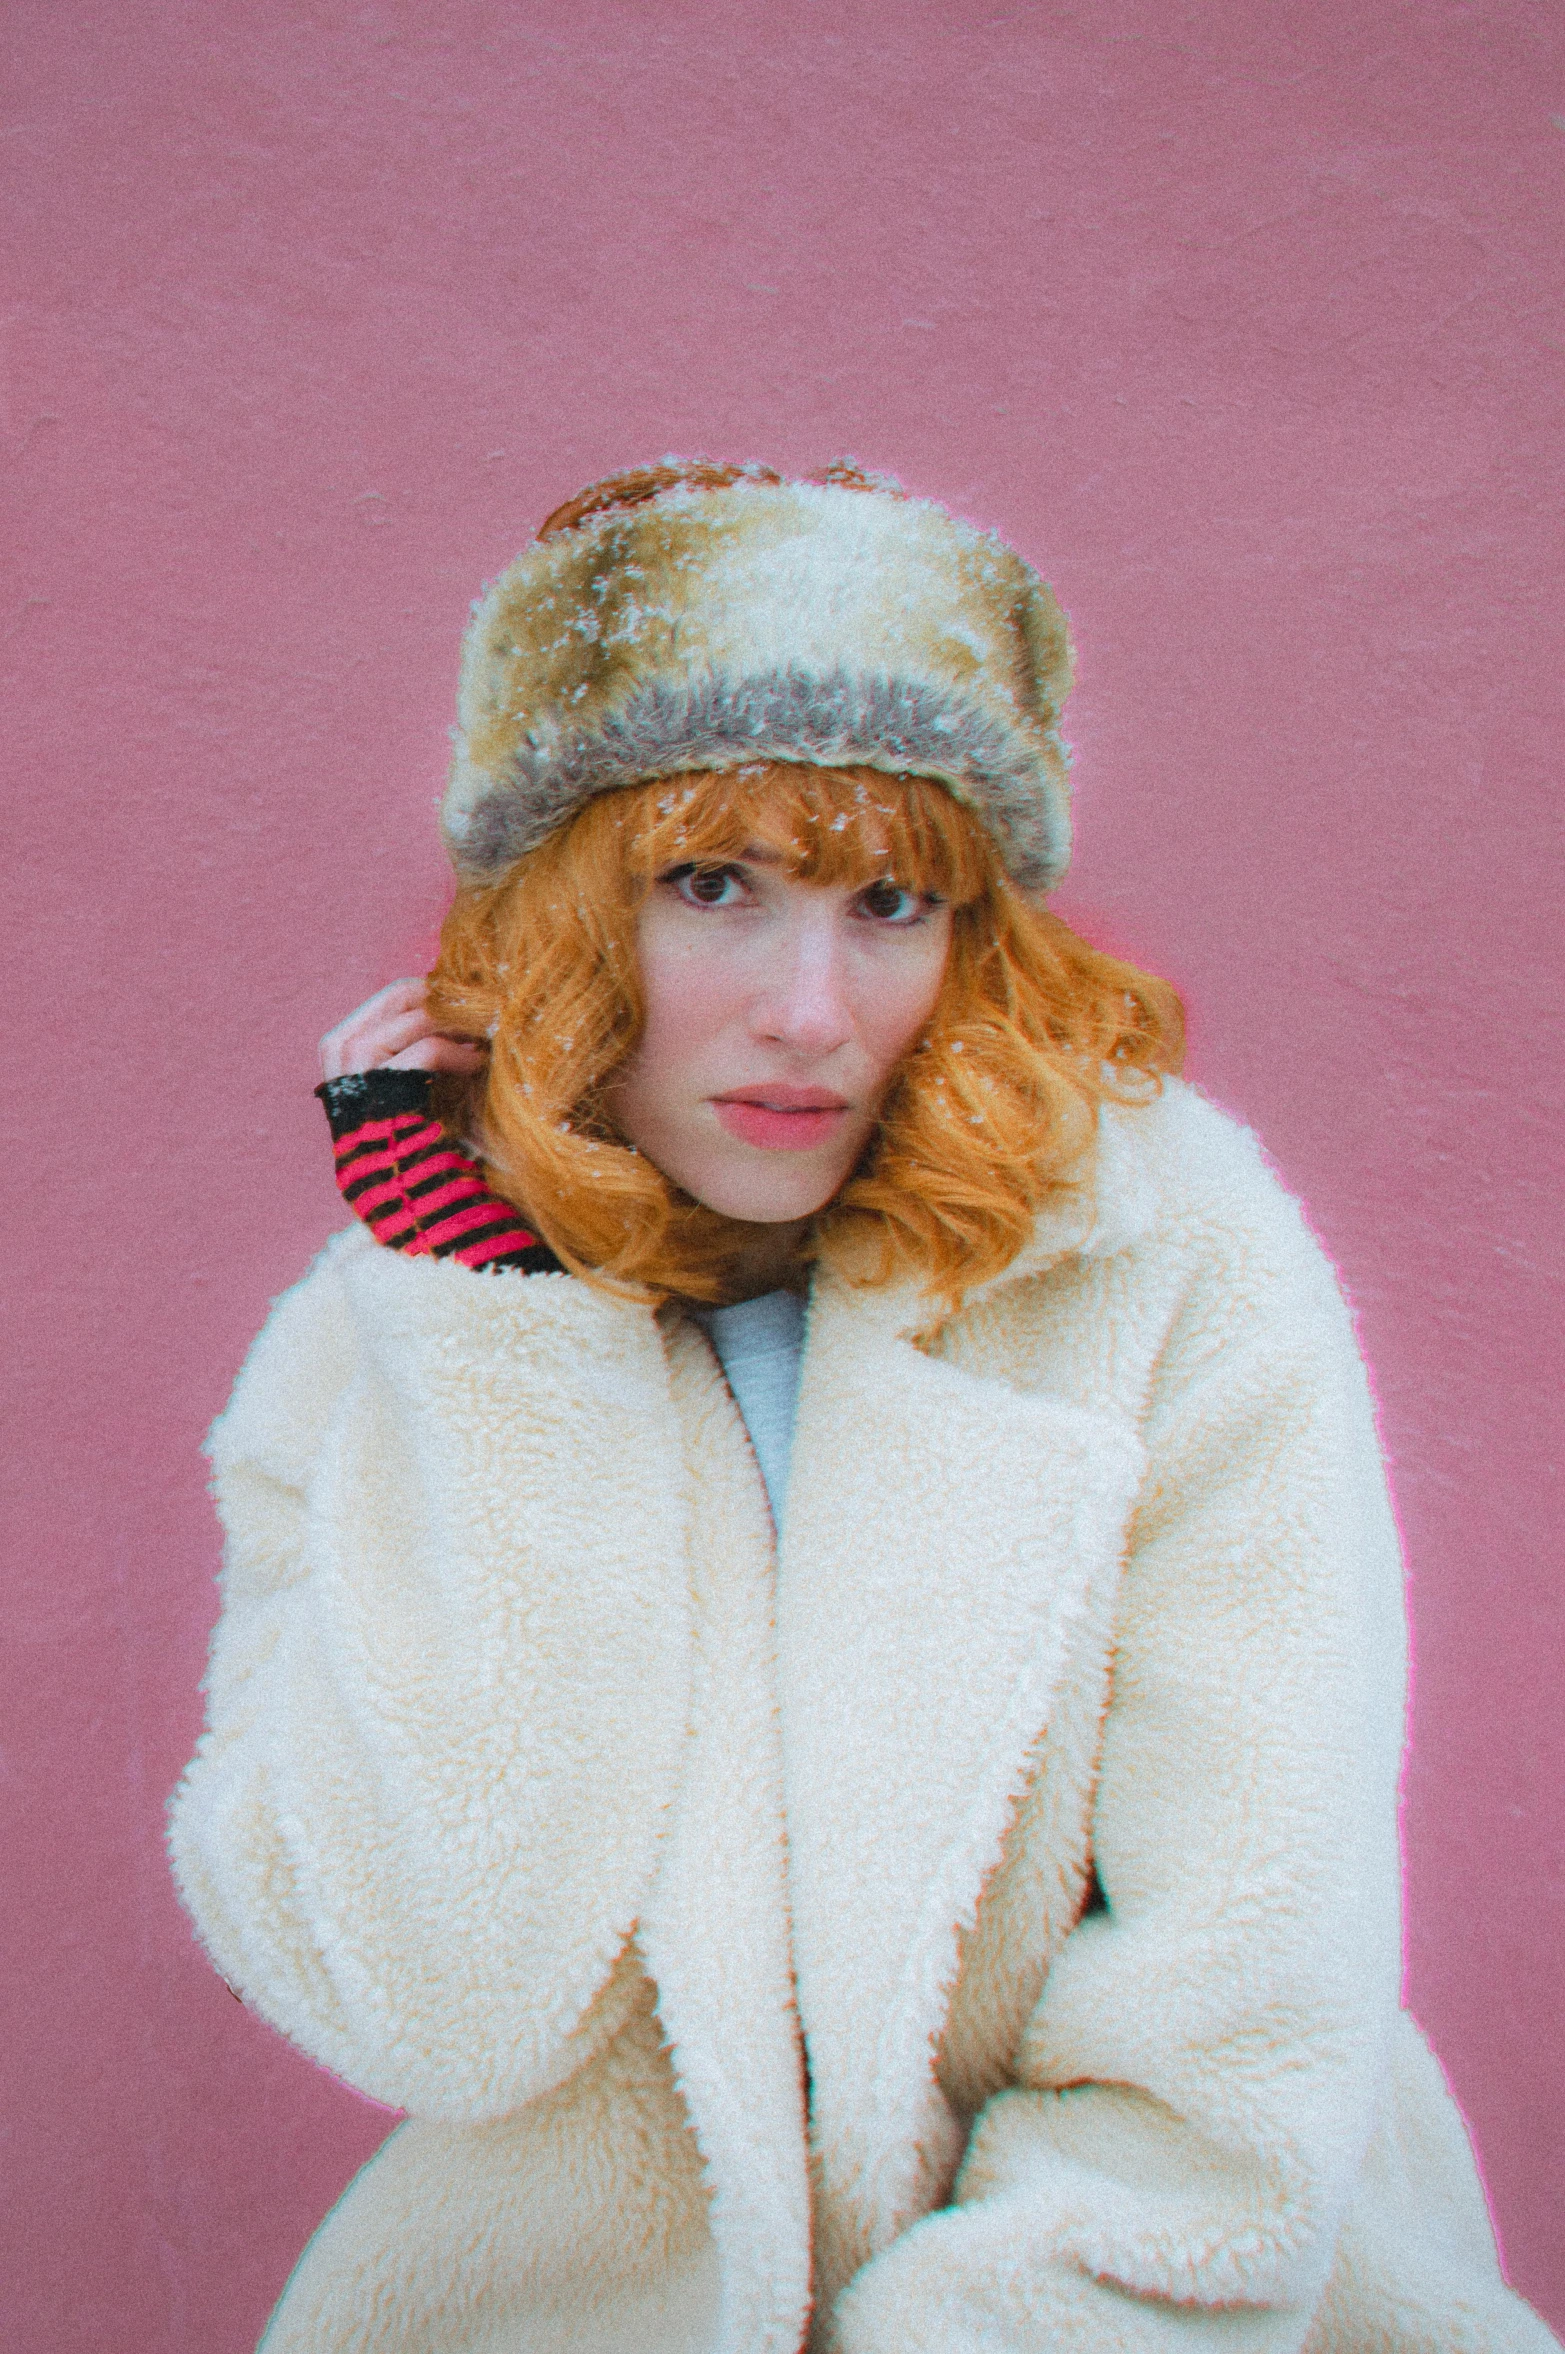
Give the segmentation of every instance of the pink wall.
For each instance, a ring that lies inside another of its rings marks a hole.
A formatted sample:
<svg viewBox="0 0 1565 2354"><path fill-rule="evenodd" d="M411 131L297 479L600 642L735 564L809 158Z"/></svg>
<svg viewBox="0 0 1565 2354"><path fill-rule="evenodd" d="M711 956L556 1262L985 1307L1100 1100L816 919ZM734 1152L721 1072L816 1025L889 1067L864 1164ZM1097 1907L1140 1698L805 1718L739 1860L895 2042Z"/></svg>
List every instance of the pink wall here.
<svg viewBox="0 0 1565 2354"><path fill-rule="evenodd" d="M1515 2280L1565 2327L1565 1772L1551 1419L1559 1394L1557 869L1544 761L1559 709L1560 281L1565 272L1565 24L1548 0L1102 0L783 0L11 0L0 162L11 234L3 381L15 561L4 629L20 741L9 838L21 885L7 929L37 1008L12 1014L11 1248L27 1288L4 1466L17 1495L3 1763L10 1862L3 2343L32 2354L239 2354L252 2340L302 2238L386 2125L231 2002L196 1950L165 1875L161 1808L195 1733L216 1541L195 1449L266 1306L339 1219L311 1085L314 1036L374 984L426 956L444 888L432 821L466 603L551 505L593 474L673 447L807 465L846 449L1008 531L1052 576L1079 628L1080 855L1065 911L1188 989L1197 1077L1260 1128L1346 1273L1376 1370L1412 1560L1419 1689L1407 1812L1410 1991L1476 2128Z"/></svg>

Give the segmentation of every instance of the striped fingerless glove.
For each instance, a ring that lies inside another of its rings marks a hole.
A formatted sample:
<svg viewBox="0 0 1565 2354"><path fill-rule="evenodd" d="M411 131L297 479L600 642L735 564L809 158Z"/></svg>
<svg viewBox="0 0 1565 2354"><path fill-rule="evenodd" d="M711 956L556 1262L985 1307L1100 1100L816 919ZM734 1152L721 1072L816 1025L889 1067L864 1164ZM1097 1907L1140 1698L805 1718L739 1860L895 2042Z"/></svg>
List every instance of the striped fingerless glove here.
<svg viewBox="0 0 1565 2354"><path fill-rule="evenodd" d="M325 1106L334 1142L337 1184L345 1200L381 1242L408 1255L452 1258L478 1271L560 1272L560 1260L524 1225L515 1209L486 1186L477 1163L458 1148L431 1111L431 1075L425 1071L382 1069L330 1079L314 1090Z"/></svg>

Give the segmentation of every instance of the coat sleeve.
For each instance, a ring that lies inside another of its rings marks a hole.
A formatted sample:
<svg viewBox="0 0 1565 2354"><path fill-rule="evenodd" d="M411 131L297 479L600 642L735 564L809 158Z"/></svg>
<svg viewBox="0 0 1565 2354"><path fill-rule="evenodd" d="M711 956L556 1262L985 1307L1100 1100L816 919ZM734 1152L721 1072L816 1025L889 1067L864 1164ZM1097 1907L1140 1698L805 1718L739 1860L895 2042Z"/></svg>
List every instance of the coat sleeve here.
<svg viewBox="0 0 1565 2354"><path fill-rule="evenodd" d="M382 1250L360 1231L341 1236L273 1313L211 1438L215 1491L227 1535L221 1616L211 1650L208 1727L172 1805L171 1845L177 1881L215 1963L239 1993L310 2054L375 2099L434 2116L478 2118L504 2113L572 2072L583 2017L608 1984L649 1880L685 1737L688 1639L681 1455L660 1335L649 1312L560 1275L498 1278Z"/></svg>
<svg viewBox="0 0 1565 2354"><path fill-rule="evenodd" d="M1373 2124L1397 2008L1400 1916L1395 1800L1404 1700L1401 1569L1366 1382L1335 1281L1290 1204L1267 1181L1248 1236L1213 1235L1159 1355L1146 1425L1150 1467L1130 1536L1092 1822L1093 1853L1105 1907L1085 1915L1055 1958L1006 2088L978 2114L951 2203L915 2225L858 2273L836 2311L843 2354L1150 2354L1172 2346L1289 2354L1304 2341Z"/></svg>

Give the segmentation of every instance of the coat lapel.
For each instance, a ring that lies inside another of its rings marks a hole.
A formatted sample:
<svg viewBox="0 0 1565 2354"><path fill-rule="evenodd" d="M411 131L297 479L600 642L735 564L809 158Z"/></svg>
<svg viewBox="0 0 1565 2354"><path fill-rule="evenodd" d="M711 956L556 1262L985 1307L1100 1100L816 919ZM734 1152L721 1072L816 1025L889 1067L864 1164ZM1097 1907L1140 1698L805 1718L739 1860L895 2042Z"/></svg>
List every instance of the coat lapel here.
<svg viewBox="0 0 1565 2354"><path fill-rule="evenodd" d="M795 2354L809 2299L809 2203L805 2153L802 2053L792 1985L774 1657L772 1531L762 1484L730 1393L704 1339L676 1323L668 1333L670 1369L693 1489L690 1565L694 1647L691 1718L685 1770L667 1834L662 1864L638 1929L677 2077L707 2169L722 2282L720 2318L713 2354Z"/></svg>
<svg viewBox="0 0 1565 2354"><path fill-rule="evenodd" d="M959 1944L995 1862L1078 1627L1116 1577L1143 1454L1132 1428L1116 1418L1015 1390L928 1357L907 1336L929 1312L915 1294L859 1291L823 1274L812 1307L779 1572L778 1669L798 2000L810 2059L814 2154L822 2211L836 2215L846 2244L823 2252L826 2290L947 2191L959 2137L934 2081L933 2060L959 1958Z"/></svg>

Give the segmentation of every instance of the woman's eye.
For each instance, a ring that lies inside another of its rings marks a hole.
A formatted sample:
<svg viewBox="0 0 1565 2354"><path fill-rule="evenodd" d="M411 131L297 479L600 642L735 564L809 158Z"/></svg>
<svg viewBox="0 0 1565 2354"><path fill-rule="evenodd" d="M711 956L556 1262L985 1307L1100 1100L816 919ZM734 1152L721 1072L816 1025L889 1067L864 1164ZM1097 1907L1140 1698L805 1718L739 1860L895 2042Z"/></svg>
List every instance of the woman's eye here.
<svg viewBox="0 0 1565 2354"><path fill-rule="evenodd" d="M743 894L743 883L733 867L690 867L676 870L665 878L688 904L706 908L722 907L740 904Z"/></svg>
<svg viewBox="0 0 1565 2354"><path fill-rule="evenodd" d="M887 877L870 884L860 895L859 903L866 913L879 922L895 925L907 925L921 920L933 903L929 896L897 884Z"/></svg>

